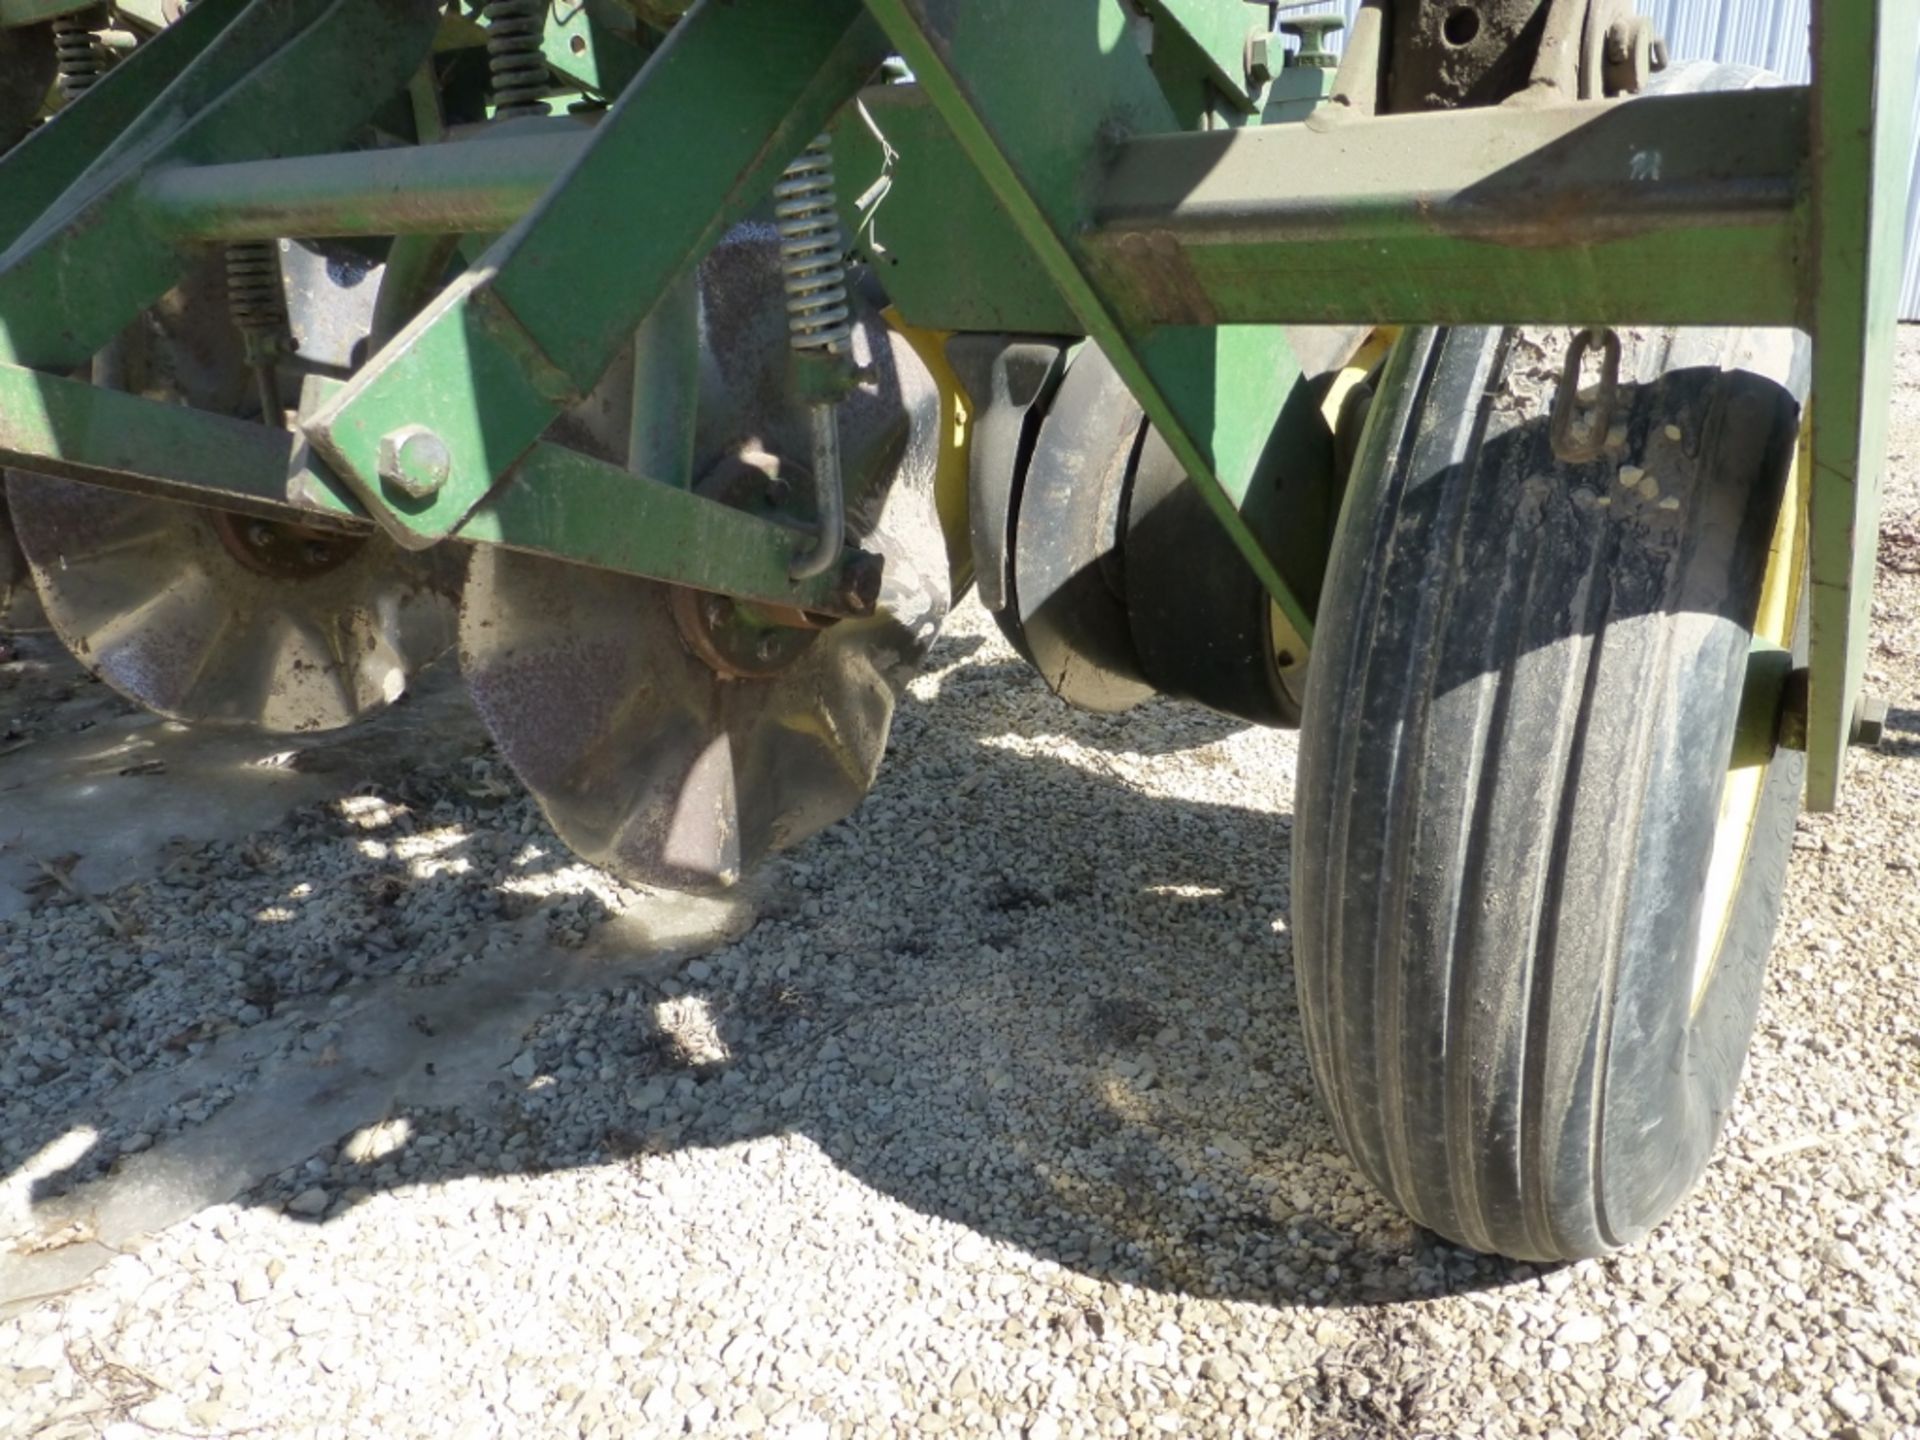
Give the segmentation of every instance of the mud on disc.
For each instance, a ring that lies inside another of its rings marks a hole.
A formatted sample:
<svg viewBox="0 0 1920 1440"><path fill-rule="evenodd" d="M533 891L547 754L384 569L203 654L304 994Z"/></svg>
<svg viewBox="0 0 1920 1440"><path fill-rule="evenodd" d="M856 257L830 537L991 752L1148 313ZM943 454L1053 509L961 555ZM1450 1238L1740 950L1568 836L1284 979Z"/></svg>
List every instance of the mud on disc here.
<svg viewBox="0 0 1920 1440"><path fill-rule="evenodd" d="M50 625L77 658L104 681L146 708L183 721L245 723L276 732L304 732L344 726L399 698L411 674L451 645L462 554L451 548L415 557L377 537L345 536L16 471L8 473L7 492L17 532Z"/></svg>

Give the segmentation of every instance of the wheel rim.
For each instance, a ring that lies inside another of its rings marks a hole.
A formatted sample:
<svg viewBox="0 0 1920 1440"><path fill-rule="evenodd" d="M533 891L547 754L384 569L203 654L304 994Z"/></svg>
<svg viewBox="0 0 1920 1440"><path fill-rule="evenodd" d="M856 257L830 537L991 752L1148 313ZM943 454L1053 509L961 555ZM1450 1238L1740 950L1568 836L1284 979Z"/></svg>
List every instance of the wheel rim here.
<svg viewBox="0 0 1920 1440"><path fill-rule="evenodd" d="M1339 482L1343 490L1347 480L1345 472L1358 448L1359 432L1364 423L1367 405L1353 405L1360 387L1375 377L1401 333L1401 326L1375 326L1333 378L1321 403L1321 415L1335 438L1336 463L1343 467ZM1268 605L1269 646L1287 689L1297 697L1304 693L1307 644L1276 601Z"/></svg>
<svg viewBox="0 0 1920 1440"><path fill-rule="evenodd" d="M1734 909L1765 795L1772 752L1743 754L1736 748L1721 795L1695 953L1691 1008L1697 1012L1712 979ZM1791 653L1805 584L1811 469L1809 449L1811 430L1810 413L1803 420L1795 458L1770 545L1751 637L1754 649Z"/></svg>

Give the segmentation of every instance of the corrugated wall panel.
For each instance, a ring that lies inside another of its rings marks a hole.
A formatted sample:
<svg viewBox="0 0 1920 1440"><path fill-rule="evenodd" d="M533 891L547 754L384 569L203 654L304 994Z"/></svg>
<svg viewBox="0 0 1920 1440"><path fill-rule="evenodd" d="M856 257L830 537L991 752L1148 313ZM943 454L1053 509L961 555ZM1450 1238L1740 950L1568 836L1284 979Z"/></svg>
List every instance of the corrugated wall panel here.
<svg viewBox="0 0 1920 1440"><path fill-rule="evenodd" d="M1642 0L1637 9L1657 20L1674 59L1709 59L1761 66L1792 82L1805 82L1810 76L1810 0ZM1901 304L1902 319L1920 320L1920 98L1916 97L1916 150L1909 170L1912 176L1907 217L1907 241ZM1350 22L1358 0L1341 0L1339 6ZM1916 37L1916 64L1920 66L1920 37Z"/></svg>

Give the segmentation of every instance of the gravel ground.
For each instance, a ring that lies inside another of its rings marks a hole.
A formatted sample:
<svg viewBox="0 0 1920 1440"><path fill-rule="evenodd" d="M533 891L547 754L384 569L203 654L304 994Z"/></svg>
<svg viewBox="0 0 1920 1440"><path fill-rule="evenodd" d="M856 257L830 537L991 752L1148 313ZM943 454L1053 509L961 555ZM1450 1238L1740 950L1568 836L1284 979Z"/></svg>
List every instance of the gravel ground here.
<svg viewBox="0 0 1920 1440"><path fill-rule="evenodd" d="M1920 1435L1920 576L1920 332L1905 331L1871 683L1895 704L1886 746L1858 760L1844 813L1802 821L1778 949L1741 1103L1708 1179L1668 1225L1624 1256L1549 1271L1468 1254L1417 1231L1357 1179L1315 1104L1293 1007L1286 915L1294 741L1161 704L1116 721L1064 712L1017 663L977 608L958 616L903 710L884 780L862 812L775 866L744 906L691 915L571 864L471 733L336 769L334 790L249 833L177 842L131 882L94 891L51 858L32 902L0 925L0 1252L0 1435L922 1435ZM0 748L34 744L100 696L30 643L0 674ZM4 839L43 859L64 847L5 793Z"/></svg>

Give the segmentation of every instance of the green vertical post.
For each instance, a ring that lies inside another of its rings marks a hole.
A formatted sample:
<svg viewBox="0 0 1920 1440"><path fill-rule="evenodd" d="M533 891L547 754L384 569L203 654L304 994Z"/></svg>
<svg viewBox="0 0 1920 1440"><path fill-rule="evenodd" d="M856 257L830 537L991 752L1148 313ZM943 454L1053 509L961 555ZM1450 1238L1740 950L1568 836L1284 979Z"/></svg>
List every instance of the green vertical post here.
<svg viewBox="0 0 1920 1440"><path fill-rule="evenodd" d="M1915 0L1816 0L1814 7L1814 104L1811 139L1812 189L1806 252L1813 266L1813 286L1807 326L1815 335L1812 405L1811 622L1806 802L1809 810L1830 810L1838 804L1844 760L1865 667L1874 577L1912 146L1912 118L1920 8Z"/></svg>

